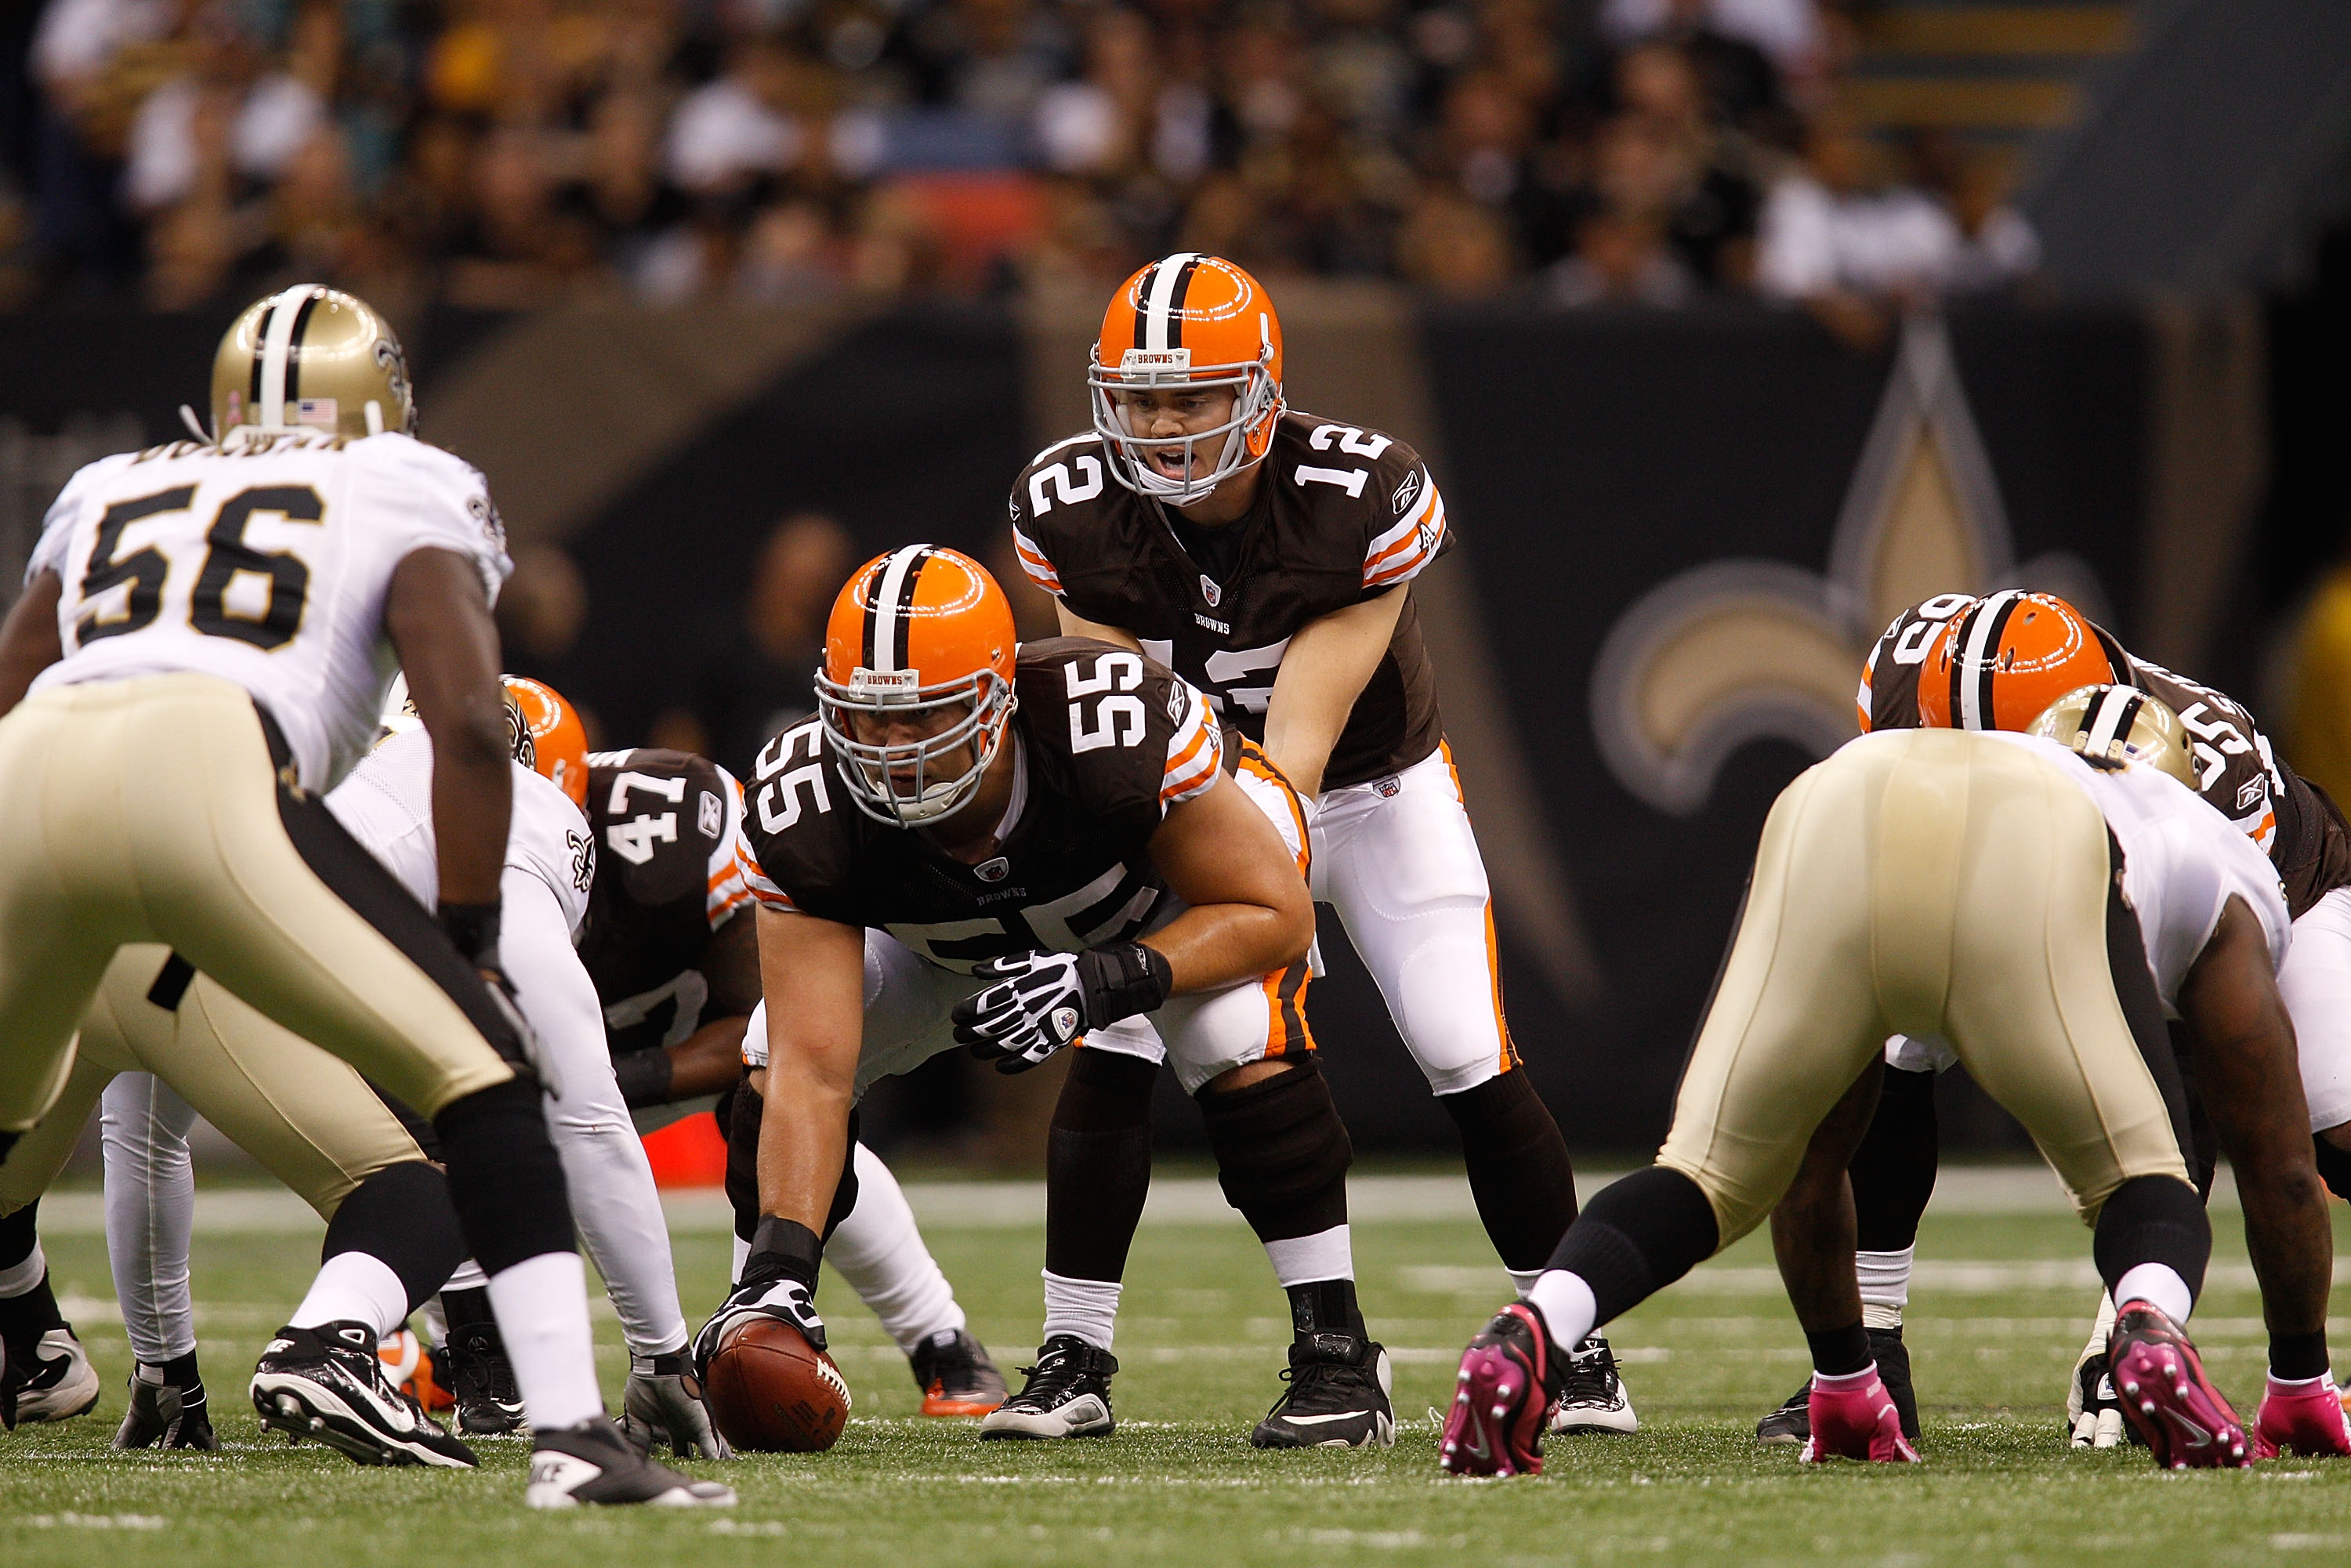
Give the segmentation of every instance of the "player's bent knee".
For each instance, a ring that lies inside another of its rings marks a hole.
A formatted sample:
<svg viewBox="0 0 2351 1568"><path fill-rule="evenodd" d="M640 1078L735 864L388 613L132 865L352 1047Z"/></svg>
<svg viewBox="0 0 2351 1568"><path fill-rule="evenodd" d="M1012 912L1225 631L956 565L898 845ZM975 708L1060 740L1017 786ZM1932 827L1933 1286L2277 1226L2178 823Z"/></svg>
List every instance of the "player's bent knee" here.
<svg viewBox="0 0 2351 1568"><path fill-rule="evenodd" d="M350 1251L367 1252L390 1267L409 1292L409 1311L414 1312L442 1287L466 1255L463 1234L445 1173L428 1162L415 1159L385 1166L366 1176L337 1207L329 1224L321 1259Z"/></svg>
<svg viewBox="0 0 2351 1568"><path fill-rule="evenodd" d="M2132 1267L2149 1262L2169 1266L2187 1282L2191 1295L2199 1295L2210 1255L2211 1237L2209 1217L2196 1187L2180 1176L2149 1175L2126 1178L2095 1207L2094 1256L2102 1278L2111 1291Z"/></svg>
<svg viewBox="0 0 2351 1568"><path fill-rule="evenodd" d="M1228 1200L1265 1240L1311 1235L1346 1222L1345 1175L1352 1163L1352 1145L1323 1078L1310 1057L1285 1063L1256 1063L1276 1071L1231 1088L1209 1087L1196 1094L1218 1166L1219 1182ZM1232 1079L1244 1069L1221 1076L1219 1083Z"/></svg>
<svg viewBox="0 0 2351 1568"><path fill-rule="evenodd" d="M471 1254L490 1276L536 1255L572 1249L572 1225L564 1177L540 1110L538 1087L518 1080L512 1080L455 1100L434 1116L434 1125L448 1157L448 1186Z"/></svg>

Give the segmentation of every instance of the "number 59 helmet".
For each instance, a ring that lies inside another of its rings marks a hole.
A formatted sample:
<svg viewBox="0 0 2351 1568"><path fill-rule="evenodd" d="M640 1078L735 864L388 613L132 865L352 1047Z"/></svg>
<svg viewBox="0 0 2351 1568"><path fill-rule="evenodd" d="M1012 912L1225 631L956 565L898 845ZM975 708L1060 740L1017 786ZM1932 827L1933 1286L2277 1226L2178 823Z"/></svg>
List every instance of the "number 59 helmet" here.
<svg viewBox="0 0 2351 1568"><path fill-rule="evenodd" d="M1228 260L1180 252L1144 267L1123 284L1109 304L1089 371L1094 428L1105 443L1113 476L1129 489L1179 506L1203 499L1222 481L1264 459L1283 411L1283 343L1280 324L1270 299L1251 275ZM1113 394L1123 390L1232 389L1231 417L1208 430L1171 440L1144 440L1130 428L1126 410ZM1187 461L1184 479L1169 478L1143 461L1145 448L1180 446ZM1196 452L1213 458L1205 473L1194 475L1189 461Z"/></svg>
<svg viewBox="0 0 2351 1568"><path fill-rule="evenodd" d="M823 732L836 752L836 769L859 809L881 821L909 828L943 820L969 801L999 747L1017 704L1014 684L1017 636L1008 599L980 563L955 549L914 544L875 558L860 569L840 592L831 613L816 688ZM955 768L956 754L968 747L967 761Z"/></svg>

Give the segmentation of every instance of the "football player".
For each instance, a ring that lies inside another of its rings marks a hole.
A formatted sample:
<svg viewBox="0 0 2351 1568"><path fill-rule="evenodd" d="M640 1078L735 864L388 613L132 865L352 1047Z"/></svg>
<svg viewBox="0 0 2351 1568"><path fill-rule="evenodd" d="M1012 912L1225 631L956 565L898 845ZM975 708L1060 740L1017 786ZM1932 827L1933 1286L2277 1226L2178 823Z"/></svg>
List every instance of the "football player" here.
<svg viewBox="0 0 2351 1568"><path fill-rule="evenodd" d="M673 750L641 748L590 755L587 805L597 844L597 868L580 952L602 1004L613 1070L640 1131L646 1133L706 1109L716 1109L722 1130L731 1125L732 1096L744 1074L741 1041L760 994L752 895L743 873L741 788L727 771L704 758ZM907 1355L928 1416L977 1416L996 1408L1007 1393L1002 1375L969 1329L952 1287L925 1245L910 1207L886 1165L860 1145L857 1205L827 1242L826 1255ZM737 1193L736 1273L758 1220L756 1190Z"/></svg>
<svg viewBox="0 0 2351 1568"><path fill-rule="evenodd" d="M481 476L416 437L404 357L378 314L351 296L302 285L249 306L224 336L214 368L214 436L104 458L74 475L48 512L19 599L0 635L0 1155L39 1121L69 1073L74 1030L121 946L160 942L264 1015L347 1061L434 1124L466 1241L486 1271L536 1437L528 1502L732 1502L734 1493L650 1464L603 1416L563 1171L541 1115L530 1044L500 967L500 885L512 788L491 604L509 563ZM430 813L436 828L438 919L353 839L321 800L371 741L392 655L398 656L435 754ZM266 1349L264 1368L327 1376L357 1326L345 1314L287 1326Z"/></svg>
<svg viewBox="0 0 2351 1568"><path fill-rule="evenodd" d="M2188 726L2198 794L2267 853L2283 882L2294 939L2276 981L2294 1022L2308 1125L2280 1135L2314 1134L2317 1171L2339 1192L2351 1192L2351 835L2333 800L2279 760L2248 710L2226 696L2134 655L2062 598L2009 591L1980 599L1957 594L1930 597L1896 617L1869 655L1858 700L1864 731L1917 727L2020 729L2056 695L2092 683L2121 682L2162 699ZM1890 1042L1884 1095L1851 1169L1861 1249L1858 1261L1873 1343L1913 1434L1916 1413L1900 1333L1917 1223L1931 1193L1938 1158L1933 1077L1953 1060L1942 1041L1904 1039ZM2225 1063L2189 1061L2190 1102L2199 1147L2190 1151L2200 1186L2210 1188L2213 1134L2237 1167L2256 1255L2273 1278L2294 1227L2309 1225L2313 1213L2262 1150L2261 1128L2282 1097L2249 1088L2231 1093ZM2326 1452L2351 1452L2351 1435L2337 1417L2323 1330L2324 1287L2273 1322L2271 1375L2256 1436ZM2106 1301L2076 1366L2066 1401L2075 1446L2112 1446L2125 1431L2103 1354L2114 1303ZM1764 1441L1802 1440L1802 1391L1759 1425ZM1834 1177L1820 1187L1800 1180L1789 1202L1843 1202Z"/></svg>
<svg viewBox="0 0 2351 1568"><path fill-rule="evenodd" d="M2106 1347L2129 1419L2166 1468L2246 1466L2255 1450L2183 1332L2210 1256L2210 1229L2186 1164L2185 1102L2163 1021L2168 1009L2223 1054L2268 1067L2300 1115L2292 1031L2273 976L2289 941L2285 904L2267 859L2192 791L2188 730L2154 697L2105 685L2062 700L2025 735L1899 729L1858 737L1791 783L1767 819L1749 888L1657 1160L1593 1197L1525 1301L1506 1305L1465 1352L1440 1458L1454 1472L1502 1475L1540 1469L1541 1408L1559 1390L1559 1351L1679 1278L1771 1215L1802 1165L1841 1172L1875 1101L1889 1034L1939 1037L2034 1137L2095 1236L2095 1262L2120 1310ZM1814 1361L1804 1458L1915 1459L1864 1331L1849 1206L1782 1210L1774 1249Z"/></svg>
<svg viewBox="0 0 2351 1568"><path fill-rule="evenodd" d="M1085 1051L1165 1051L1201 1110L1227 1196L1253 1227L1297 1305L1289 1391L1253 1439L1289 1446L1392 1444L1387 1359L1356 1310L1344 1196L1349 1142L1316 1064L1299 1004L1312 928L1303 808L1252 746L1228 773L1223 737L1196 689L1130 649L1074 638L1016 645L1009 603L987 571L961 553L916 544L870 561L841 593L829 623L818 718L771 739L747 788L765 1001L746 1039L746 1057L765 1076L737 1110L737 1149L755 1110L759 1226L737 1290L696 1342L705 1355L745 1312L768 1312L822 1334L810 1302L821 1238L854 1201L854 1104L867 1085L962 1041L1005 1071L1024 1071L1084 1037ZM982 1421L983 1437L1071 1437L1110 1433L1116 1277L1090 1295L1049 1298L1043 1344L1025 1388Z"/></svg>
<svg viewBox="0 0 2351 1568"><path fill-rule="evenodd" d="M1562 1134L1521 1068L1503 1013L1488 883L1437 712L1435 680L1412 600L1411 580L1451 545L1445 503L1422 459L1395 437L1287 407L1280 316L1256 279L1229 261L1186 252L1147 266L1122 285L1107 308L1089 373L1094 428L1045 449L1015 481L1009 503L1015 549L1030 579L1057 600L1062 632L1136 648L1192 683L1293 782L1309 805L1315 896L1334 905L1431 1090L1460 1129L1468 1177L1488 1233L1517 1286L1528 1285L1576 1212L1573 1171ZM1050 1173L1048 1294L1092 1292L1117 1277L1148 1178L1148 1103L1158 1051L1080 1055L1057 1108ZM1561 1430L1634 1430L1637 1424L1604 1340L1576 1347Z"/></svg>

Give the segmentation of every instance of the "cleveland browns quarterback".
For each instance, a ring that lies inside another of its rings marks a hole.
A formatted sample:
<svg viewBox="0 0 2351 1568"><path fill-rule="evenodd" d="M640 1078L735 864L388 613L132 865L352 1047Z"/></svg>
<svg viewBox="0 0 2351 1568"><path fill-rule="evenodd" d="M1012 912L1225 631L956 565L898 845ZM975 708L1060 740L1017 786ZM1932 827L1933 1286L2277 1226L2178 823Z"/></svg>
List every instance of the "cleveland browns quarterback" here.
<svg viewBox="0 0 2351 1568"><path fill-rule="evenodd" d="M1573 1169L1558 1127L1523 1072L1503 1014L1487 878L1451 762L1410 582L1451 546L1446 504L1419 455L1390 434L1290 409L1284 401L1281 324L1271 300L1249 272L1219 257L1182 252L1144 267L1118 288L1106 310L1089 374L1093 428L1040 452L1013 484L1008 511L1023 570L1057 601L1063 632L1117 642L1167 665L1207 695L1221 719L1259 744L1310 803L1314 894L1336 908L1428 1084L1461 1131L1468 1176L1489 1234L1516 1284L1528 1284L1575 1213ZM1089 1281L1113 1279L1129 1237L1096 1217L1136 1212L1148 1166L1146 1122L1156 1054L1087 1053L1075 1063L1056 1115L1050 1185L1088 1224L1048 1231L1053 1273ZM1559 1430L1633 1429L1637 1424L1604 1341L1578 1347Z"/></svg>
<svg viewBox="0 0 2351 1568"><path fill-rule="evenodd" d="M2058 596L2007 591L1982 597L1955 593L1932 596L1897 614L1868 654L1856 702L1864 733L1910 727L2022 730L2055 699L2084 685L2117 682L2161 700L2185 725L2197 794L2267 853L2283 886L2294 941L2276 979L2294 1025L2299 1069L2318 1172L2338 1194L2351 1191L2351 836L2334 800L2281 760L2248 709L2226 695L2126 652L2114 636ZM1858 1266L1874 1346L1913 1437L1917 1420L1901 1334L1917 1224L1933 1189L1938 1155L1933 1078L1954 1060L1945 1041L1904 1038L1889 1042L1884 1094L1850 1170L1859 1239ZM2105 1300L2068 1389L2068 1420L2076 1447L2112 1446L2125 1435L2104 1352L2114 1303ZM2329 1375L2324 1341L2273 1322L2271 1386L2282 1414ZM2200 1186L2211 1181L2214 1131L2225 1147L2250 1135L2212 1099L2228 1089L2194 1071L2188 1082L2199 1147L2190 1151ZM1802 1391L1758 1426L1764 1442L1803 1440ZM2264 1224L2260 1191L2249 1200L2248 1224Z"/></svg>
<svg viewBox="0 0 2351 1568"><path fill-rule="evenodd" d="M1357 1311L1344 1197L1350 1144L1315 1063L1300 1005L1312 927L1304 811L1278 772L1256 758L1228 770L1226 741L1199 692L1130 648L1075 638L1017 645L1008 601L986 570L959 552L914 544L867 562L835 601L817 687L820 716L769 741L747 789L765 1001L745 1040L764 1112L756 1151L760 1219L740 1287L696 1342L705 1355L745 1312L781 1316L822 1343L810 1299L823 1236L855 1202L855 1102L869 1084L961 1041L1007 1071L1029 1068L1083 1038L1081 1052L1164 1051L1201 1110L1227 1196L1254 1227L1294 1305L1290 1387L1252 1438L1264 1446L1392 1444L1387 1359ZM1106 1287L1049 1297L1043 1344L1026 1387L982 1421L983 1437L1071 1437L1111 1433L1116 1276Z"/></svg>
<svg viewBox="0 0 2351 1568"><path fill-rule="evenodd" d="M759 963L742 830L743 792L731 773L705 758L672 749L641 748L589 755L585 801L598 855L580 955L599 994L614 1073L641 1133L707 1110L727 1134L743 1074L742 1035L759 998ZM923 1391L925 1416L981 1416L1002 1402L1007 1386L925 1244L894 1177L878 1157L860 1145L858 1204L828 1240L825 1256L883 1322ZM739 1177L734 1184L737 1271L758 1222L757 1186ZM756 1141L756 1101L745 1121Z"/></svg>

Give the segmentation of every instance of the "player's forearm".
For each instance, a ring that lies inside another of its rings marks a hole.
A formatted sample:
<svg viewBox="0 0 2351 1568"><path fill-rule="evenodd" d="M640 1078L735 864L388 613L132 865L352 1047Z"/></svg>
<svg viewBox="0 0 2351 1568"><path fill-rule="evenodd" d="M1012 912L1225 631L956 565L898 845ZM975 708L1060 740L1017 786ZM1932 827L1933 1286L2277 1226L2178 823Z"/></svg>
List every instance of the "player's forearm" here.
<svg viewBox="0 0 2351 1568"><path fill-rule="evenodd" d="M848 1152L847 1124L852 1101L849 1086L778 1056L772 1058L763 1086L764 1110L757 1155L761 1214L796 1221L821 1237Z"/></svg>
<svg viewBox="0 0 2351 1568"><path fill-rule="evenodd" d="M1400 588L1319 619L1300 631L1282 658L1267 713L1264 750L1302 797L1311 800L1321 793L1328 760L1357 701L1392 642L1408 590Z"/></svg>
<svg viewBox="0 0 2351 1568"><path fill-rule="evenodd" d="M725 1092L740 1079L743 1070L741 1051L748 1015L716 1019L700 1027L685 1040L666 1048L671 1073L671 1099L680 1101Z"/></svg>
<svg viewBox="0 0 2351 1568"><path fill-rule="evenodd" d="M1140 643L1133 633L1122 628L1088 620L1071 611L1065 603L1056 600L1056 612L1061 632L1064 636L1082 637L1111 643L1140 653Z"/></svg>
<svg viewBox="0 0 2351 1568"><path fill-rule="evenodd" d="M1174 979L1171 994L1180 995L1214 990L1275 972L1306 957L1314 932L1311 904L1303 897L1302 888L1299 899L1280 904L1227 904L1191 908L1142 942L1167 958Z"/></svg>
<svg viewBox="0 0 2351 1568"><path fill-rule="evenodd" d="M1342 732L1353 698L1333 716L1327 704L1306 701L1284 704L1278 691L1273 706L1269 709L1263 747L1269 759L1285 775L1302 800L1311 804L1320 794L1329 758Z"/></svg>
<svg viewBox="0 0 2351 1568"><path fill-rule="evenodd" d="M434 750L432 802L436 839L440 899L444 904L483 904L496 900L508 834L512 789L496 632L474 564L445 549L422 549L407 556L394 570L386 596L384 626L408 680L410 694Z"/></svg>

